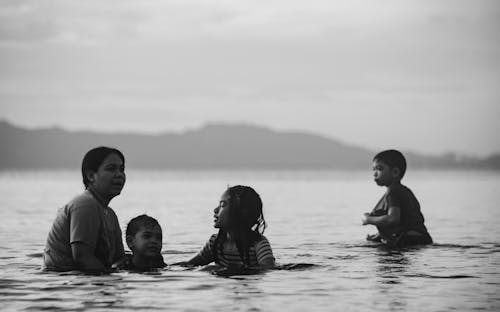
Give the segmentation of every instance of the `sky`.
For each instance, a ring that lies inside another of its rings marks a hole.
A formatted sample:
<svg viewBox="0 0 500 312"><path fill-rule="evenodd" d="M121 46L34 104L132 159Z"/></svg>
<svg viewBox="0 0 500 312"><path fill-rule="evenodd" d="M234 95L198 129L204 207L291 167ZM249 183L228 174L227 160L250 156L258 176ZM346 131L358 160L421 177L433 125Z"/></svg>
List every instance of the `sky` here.
<svg viewBox="0 0 500 312"><path fill-rule="evenodd" d="M322 135L348 143L377 150L395 148L430 154L453 152L482 157L500 152L500 0L352 0L348 1L244 0L140 0L0 0L0 119L28 128L61 127L70 130L149 133L178 132L199 128L208 123L242 123L262 126L281 131L302 131Z"/></svg>

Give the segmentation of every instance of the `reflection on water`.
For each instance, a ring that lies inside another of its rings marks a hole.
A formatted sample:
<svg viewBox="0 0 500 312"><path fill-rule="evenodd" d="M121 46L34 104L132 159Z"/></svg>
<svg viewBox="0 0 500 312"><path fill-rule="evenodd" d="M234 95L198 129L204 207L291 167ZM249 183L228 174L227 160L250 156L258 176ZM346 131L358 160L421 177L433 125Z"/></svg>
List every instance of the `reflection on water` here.
<svg viewBox="0 0 500 312"><path fill-rule="evenodd" d="M408 257L406 256L404 251L397 250L393 251L387 250L389 251L381 251L377 252L376 269L377 276L380 280L380 283L385 284L399 284L401 276L403 276L407 272L407 268L411 263Z"/></svg>
<svg viewBox="0 0 500 312"><path fill-rule="evenodd" d="M2 240L0 248L0 305L3 311L33 310L92 311L165 311L305 311L358 310L362 311L415 310L445 311L500 310L500 228L499 195L500 175L476 173L433 173L431 181L424 172L409 175L409 184L421 201L428 228L437 244L392 251L364 241L365 235L375 229L359 226L359 215L371 208L383 190L374 186L364 173L355 173L345 179L347 173L244 173L155 173L152 178L147 172L131 172L124 194L112 204L123 227L131 217L144 213L156 216L165 231L163 251L167 264L187 260L202 247L213 231L211 221L213 204L227 184L250 184L260 191L269 228L266 232L279 265L275 270L260 272L232 272L215 267L189 268L172 265L155 273L119 272L108 275L94 276L77 273L48 273L39 271L44 242L57 208L81 189L78 177L68 173L21 174L14 175L0 174L0 211ZM477 206L477 198L482 198L482 204Z"/></svg>
<svg viewBox="0 0 500 312"><path fill-rule="evenodd" d="M381 250L377 251L376 258L376 264L375 268L378 284L379 296L386 298L389 309L393 310L406 310L407 306L407 297L402 296L400 284L403 282L405 273L408 271L408 267L411 263L405 252L396 250L395 251L383 250L384 248Z"/></svg>
<svg viewBox="0 0 500 312"><path fill-rule="evenodd" d="M413 310L424 305L445 310L462 308L466 310L480 308L493 311L499 306L500 298L497 291L500 285L498 278L498 247L494 250L488 250L483 246L430 246L401 250L390 250L363 244L329 245L329 253L338 253L338 256L325 257L321 264L305 263L287 263L279 265L276 269L263 272L231 272L221 273L221 268L213 265L199 268L190 268L171 266L157 272L121 272L99 276L86 275L76 272L52 273L40 271L37 265L22 263L9 263L13 259L2 260L2 277L0 281L0 301L7 310L54 310L77 311L86 310L105 311L114 309L121 310L237 310L250 311L285 310L302 310L313 305L316 309L329 311L333 299L335 307L378 310L395 309ZM445 269L450 257L454 257L466 250L468 256L482 254L473 261L463 258L459 259L462 274L457 274L453 268ZM309 246L311 257L321 259L326 246L320 244ZM37 262L41 261L39 254L28 254ZM184 254L168 254L172 258L183 258ZM478 267L490 268L490 272L482 272Z"/></svg>

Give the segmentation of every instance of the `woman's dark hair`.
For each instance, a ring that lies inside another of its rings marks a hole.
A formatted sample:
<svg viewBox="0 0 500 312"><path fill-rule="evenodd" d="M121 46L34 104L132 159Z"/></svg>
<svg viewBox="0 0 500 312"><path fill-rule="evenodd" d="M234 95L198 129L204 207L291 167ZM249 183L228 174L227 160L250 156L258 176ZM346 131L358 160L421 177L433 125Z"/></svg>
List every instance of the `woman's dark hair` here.
<svg viewBox="0 0 500 312"><path fill-rule="evenodd" d="M82 166L81 168L84 187L87 188L89 184L89 180L87 176L87 172L96 172L107 156L113 153L117 154L121 159L124 166L125 160L124 156L118 149L106 147L101 146L101 147L94 148L88 151L85 155L82 161Z"/></svg>
<svg viewBox="0 0 500 312"><path fill-rule="evenodd" d="M138 232L140 231L142 227L148 227L146 228L158 226L161 229L160 225L156 219L147 215L143 214L131 219L126 228L126 236L133 236Z"/></svg>
<svg viewBox="0 0 500 312"><path fill-rule="evenodd" d="M235 242L242 261L245 265L250 265L249 247L262 237L266 227L266 223L264 219L262 207L263 207L262 201L258 193L252 188L248 186L237 185L226 189L229 195L230 205L229 214L233 230L231 234L234 235ZM226 232L222 229L220 229L214 246L218 246L221 256L224 242L226 238Z"/></svg>

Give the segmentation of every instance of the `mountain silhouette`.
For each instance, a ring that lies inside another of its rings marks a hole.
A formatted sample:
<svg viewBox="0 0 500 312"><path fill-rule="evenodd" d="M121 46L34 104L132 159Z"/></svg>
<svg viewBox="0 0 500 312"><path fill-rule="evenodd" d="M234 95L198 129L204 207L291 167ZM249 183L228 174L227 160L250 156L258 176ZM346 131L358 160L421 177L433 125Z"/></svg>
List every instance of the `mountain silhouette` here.
<svg viewBox="0 0 500 312"><path fill-rule="evenodd" d="M0 169L41 169L78 168L85 152L94 147L102 145L115 147L121 150L126 157L126 168L143 169L305 169L311 170L330 169L365 169L370 167L374 151L340 142L323 136L300 132L280 132L259 126L235 124L208 124L198 129L179 133L167 133L156 135L125 133L110 134L87 131L69 131L59 128L51 128L31 130L15 126L5 121L0 121ZM415 168L430 167L455 168L500 168L500 155L494 155L486 159L459 157L453 154L435 157L406 152L410 166Z"/></svg>

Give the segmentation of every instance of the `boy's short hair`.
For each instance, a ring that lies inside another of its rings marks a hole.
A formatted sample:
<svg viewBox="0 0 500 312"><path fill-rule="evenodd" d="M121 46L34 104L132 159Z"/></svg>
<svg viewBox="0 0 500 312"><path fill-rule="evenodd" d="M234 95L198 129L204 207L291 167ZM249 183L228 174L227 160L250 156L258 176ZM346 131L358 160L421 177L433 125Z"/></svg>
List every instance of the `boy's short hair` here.
<svg viewBox="0 0 500 312"><path fill-rule="evenodd" d="M373 161L381 161L388 165L389 167L393 168L397 167L400 171L400 178L402 179L406 171L407 167L407 165L406 160L404 156L400 151L396 150L386 150L377 154L373 159Z"/></svg>
<svg viewBox="0 0 500 312"><path fill-rule="evenodd" d="M126 236L133 236L143 227L153 227L158 226L161 230L161 227L156 219L145 214L143 214L131 219L127 226L126 231Z"/></svg>

